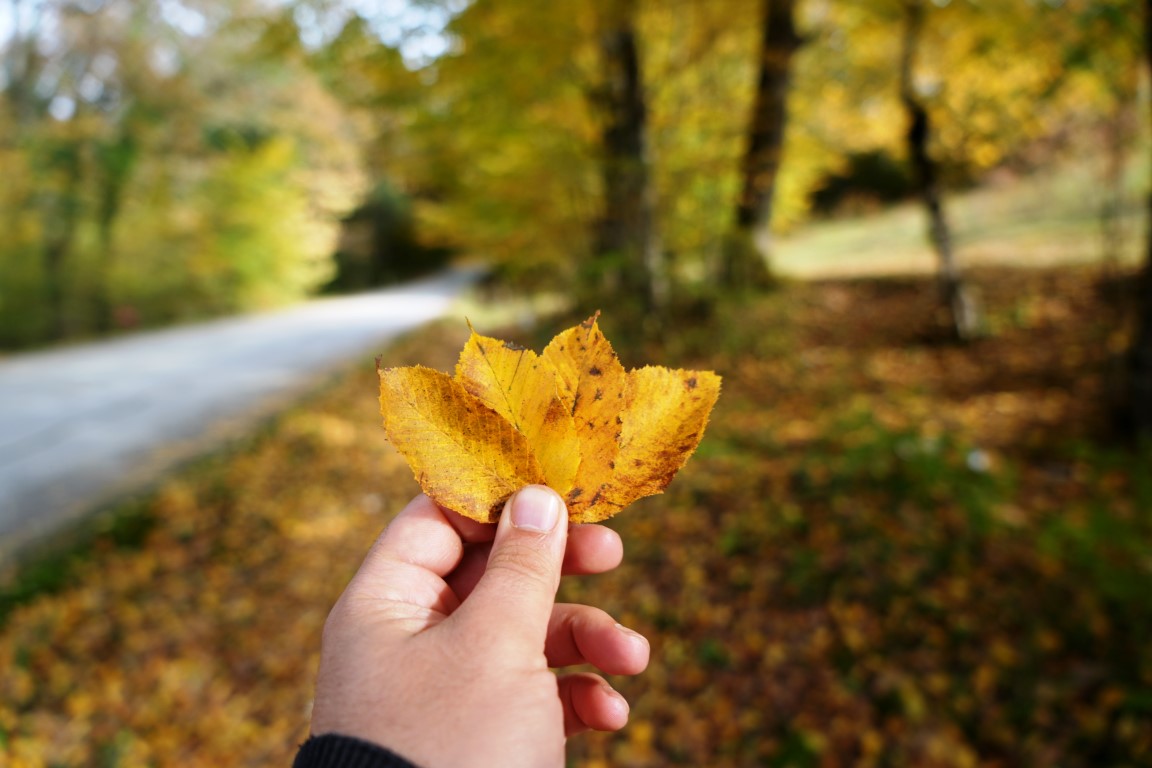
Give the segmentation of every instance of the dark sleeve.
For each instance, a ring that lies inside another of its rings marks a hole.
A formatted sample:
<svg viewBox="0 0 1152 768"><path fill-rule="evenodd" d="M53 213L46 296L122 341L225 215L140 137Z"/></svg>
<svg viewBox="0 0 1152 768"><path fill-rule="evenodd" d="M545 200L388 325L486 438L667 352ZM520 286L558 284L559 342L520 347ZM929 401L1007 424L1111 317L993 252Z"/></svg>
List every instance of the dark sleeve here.
<svg viewBox="0 0 1152 768"><path fill-rule="evenodd" d="M385 748L372 743L355 738L336 734L326 734L318 737L312 736L300 747L293 764L293 768L418 768L417 766Z"/></svg>

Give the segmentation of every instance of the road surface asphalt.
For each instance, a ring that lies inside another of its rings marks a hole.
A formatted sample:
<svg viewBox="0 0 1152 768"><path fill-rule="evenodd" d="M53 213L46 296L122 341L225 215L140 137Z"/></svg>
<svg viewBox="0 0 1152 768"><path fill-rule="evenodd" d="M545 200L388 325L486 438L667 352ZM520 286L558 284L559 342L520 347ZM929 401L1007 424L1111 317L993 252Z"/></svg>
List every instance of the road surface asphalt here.
<svg viewBox="0 0 1152 768"><path fill-rule="evenodd" d="M0 359L0 566L112 500L146 487L166 470L245 432L310 388L334 368L365 355L391 337L442 315L464 288L480 274L476 270L459 269L406 285L354 296L318 300L285 310L149 332Z"/></svg>

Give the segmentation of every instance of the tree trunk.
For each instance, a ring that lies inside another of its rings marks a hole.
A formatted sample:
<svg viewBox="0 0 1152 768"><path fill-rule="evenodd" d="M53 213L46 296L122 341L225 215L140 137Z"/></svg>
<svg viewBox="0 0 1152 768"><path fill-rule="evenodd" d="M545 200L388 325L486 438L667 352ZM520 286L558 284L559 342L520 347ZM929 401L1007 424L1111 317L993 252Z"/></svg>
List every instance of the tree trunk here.
<svg viewBox="0 0 1152 768"><path fill-rule="evenodd" d="M651 157L646 135L647 111L634 22L635 10L633 2L613 3L605 17L599 44L604 70L604 83L598 97L598 106L604 117L602 137L604 201L603 214L597 223L594 242L598 259L605 266L614 288L639 296L647 309L660 309L666 304L669 290L669 277L656 217L655 191L651 176Z"/></svg>
<svg viewBox="0 0 1152 768"><path fill-rule="evenodd" d="M73 331L66 305L66 277L80 217L80 189L82 178L80 150L77 145L62 148L59 160L62 172L62 187L44 215L45 234L43 252L44 287L48 318L48 338L54 340L60 340L68 337Z"/></svg>
<svg viewBox="0 0 1152 768"><path fill-rule="evenodd" d="M93 296L96 330L102 332L113 330L118 324L114 290L116 271L115 226L123 205L125 192L137 159L137 147L129 118L125 118L125 124L116 140L97 147L98 168L99 172L95 215L97 238L102 263Z"/></svg>
<svg viewBox="0 0 1152 768"><path fill-rule="evenodd" d="M770 229L775 188L782 157L787 117L787 99L790 85L792 58L802 42L795 31L794 14L796 0L763 0L759 72L753 110L749 126L747 148L742 164L742 191L736 207L735 229L722 253L719 277L721 284L730 287L742 286L763 287L771 284L771 238Z"/></svg>
<svg viewBox="0 0 1152 768"><path fill-rule="evenodd" d="M1128 430L1133 436L1152 441L1152 265L1152 248L1150 248L1139 282L1137 330L1129 354L1129 401L1130 421ZM1149 215L1152 216L1152 198L1149 202Z"/></svg>
<svg viewBox="0 0 1152 768"><path fill-rule="evenodd" d="M1129 387L1127 408L1130 418L1127 428L1132 435L1147 440L1152 439L1152 193L1149 193L1147 204L1149 227L1143 268L1138 280L1137 306L1138 310L1135 332L1128 356ZM1144 37L1146 64L1152 73L1152 0L1144 0ZM1152 125L1152 111L1149 116Z"/></svg>
<svg viewBox="0 0 1152 768"><path fill-rule="evenodd" d="M967 341L979 335L981 320L975 301L961 275L955 259L950 229L943 206L937 165L929 154L929 144L932 130L929 114L917 95L913 77L914 61L924 20L924 0L907 0L906 5L906 22L900 64L900 94L907 116L906 146L913 167L917 190L929 218L929 237L938 259L938 278L943 306L949 317L949 324L954 335L959 341Z"/></svg>

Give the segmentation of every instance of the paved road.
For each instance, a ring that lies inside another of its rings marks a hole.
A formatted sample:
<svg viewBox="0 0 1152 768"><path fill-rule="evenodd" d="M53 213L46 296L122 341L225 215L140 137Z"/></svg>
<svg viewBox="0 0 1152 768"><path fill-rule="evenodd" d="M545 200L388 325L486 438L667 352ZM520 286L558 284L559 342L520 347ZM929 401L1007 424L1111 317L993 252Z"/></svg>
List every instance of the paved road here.
<svg viewBox="0 0 1152 768"><path fill-rule="evenodd" d="M147 485L163 471L251 427L315 383L327 371L381 345L385 339L441 315L478 273L462 269L403 286L357 296L319 300L284 311L229 319L0 359L0 563L106 502Z"/></svg>

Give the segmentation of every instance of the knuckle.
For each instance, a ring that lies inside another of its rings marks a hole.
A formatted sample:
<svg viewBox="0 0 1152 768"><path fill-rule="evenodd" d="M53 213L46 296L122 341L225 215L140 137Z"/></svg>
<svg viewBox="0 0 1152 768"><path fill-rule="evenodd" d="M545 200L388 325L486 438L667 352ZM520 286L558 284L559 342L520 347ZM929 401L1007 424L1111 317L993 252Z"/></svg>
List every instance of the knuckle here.
<svg viewBox="0 0 1152 768"><path fill-rule="evenodd" d="M556 581L555 566L548 554L540 549L527 546L511 545L492 550L488 564L488 571L508 576L512 580L534 586L550 586Z"/></svg>

